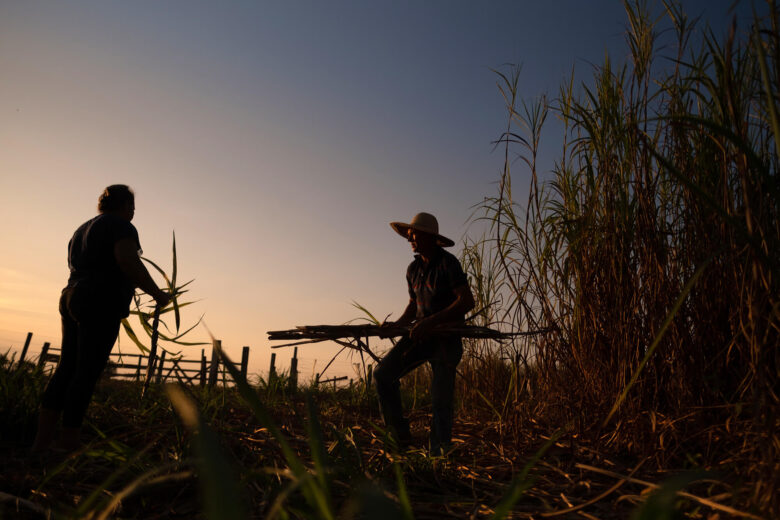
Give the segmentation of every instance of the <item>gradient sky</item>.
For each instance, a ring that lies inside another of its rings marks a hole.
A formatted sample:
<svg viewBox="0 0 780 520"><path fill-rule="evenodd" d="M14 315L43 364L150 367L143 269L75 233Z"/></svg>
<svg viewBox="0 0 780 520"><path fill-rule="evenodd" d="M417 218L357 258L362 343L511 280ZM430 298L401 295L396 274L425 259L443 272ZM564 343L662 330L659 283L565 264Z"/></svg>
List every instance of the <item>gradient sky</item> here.
<svg viewBox="0 0 780 520"><path fill-rule="evenodd" d="M546 93L553 96L573 68L582 82L606 54L621 64L626 59L624 10L620 1L366 2L284 2L100 1L0 3L0 238L0 350L20 347L27 331L34 331L33 351L45 341L59 344L58 295L67 278L66 245L76 227L94 215L97 197L105 185L126 182L136 191L136 224L145 255L170 269L171 232L176 231L181 279L195 278L190 295L201 301L186 310L184 323L193 323L202 312L209 327L236 358L241 345L252 346L250 372L266 371L271 351L264 332L304 324L339 324L361 315L351 304L354 299L380 316L399 315L408 300L404 276L411 248L387 226L393 220L409 221L419 210L437 215L442 233L460 242L473 206L494 192L504 158L492 145L507 123L494 72L509 63L522 63L521 96L530 100ZM731 1L683 1L689 15L700 15L723 35ZM302 376L318 372L334 349L321 344L300 348ZM561 144L557 134L545 139L541 164L549 168ZM518 163L514 185L521 193L526 183ZM278 351L279 367L289 367L290 350ZM351 373L346 357L332 373ZM747 19L749 4L741 3L740 23ZM124 339L121 350L133 353L136 347ZM206 331L198 330L190 338L206 340ZM199 348L183 352L198 357Z"/></svg>

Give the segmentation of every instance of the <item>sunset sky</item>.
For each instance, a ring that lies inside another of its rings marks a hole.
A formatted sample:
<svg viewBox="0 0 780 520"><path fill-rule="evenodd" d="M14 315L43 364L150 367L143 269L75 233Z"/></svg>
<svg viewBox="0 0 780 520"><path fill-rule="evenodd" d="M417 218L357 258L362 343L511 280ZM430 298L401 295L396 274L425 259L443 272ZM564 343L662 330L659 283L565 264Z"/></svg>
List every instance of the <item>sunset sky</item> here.
<svg viewBox="0 0 780 520"><path fill-rule="evenodd" d="M0 351L20 347L28 330L34 332L33 352L46 340L59 345L58 296L67 279L66 246L75 228L95 214L97 197L105 185L125 182L136 191L136 224L145 255L169 270L172 231L176 232L181 280L194 278L189 295L201 301L184 312L185 325L205 314L206 324L236 358L242 344L252 347L250 372L266 372L271 350L265 332L305 324L340 324L361 315L350 303L356 300L380 316L399 316L408 299L404 275L412 255L408 244L389 228L390 220L408 221L421 210L438 216L442 233L461 243L473 205L495 192L504 158L492 145L506 125L506 113L493 70L521 62L521 95L530 101L546 93L552 98L573 69L581 82L607 54L619 64L626 60L624 8L619 0L454 2L450 1L367 2L200 2L102 1L0 3L0 280ZM719 35L725 35L731 0L682 2L690 16L702 16ZM300 348L301 372L306 379L321 368L334 348L320 344ZM543 142L541 165L549 170L561 145L553 120ZM520 163L514 167L516 196L522 201L526 180ZM742 1L737 14L741 28L749 23L750 3ZM329 373L351 375L347 357ZM279 351L279 367L289 367L290 350ZM197 329L190 339L207 340L206 330ZM134 353L136 347L123 338L121 350ZM200 356L200 347L183 351L186 356Z"/></svg>

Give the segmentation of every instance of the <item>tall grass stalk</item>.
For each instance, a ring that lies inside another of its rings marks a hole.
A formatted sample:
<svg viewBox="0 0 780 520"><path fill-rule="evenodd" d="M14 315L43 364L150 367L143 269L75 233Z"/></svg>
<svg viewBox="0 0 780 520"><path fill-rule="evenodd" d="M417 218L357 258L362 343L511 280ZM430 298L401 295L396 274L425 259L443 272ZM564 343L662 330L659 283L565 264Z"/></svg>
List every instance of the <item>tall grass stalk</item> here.
<svg viewBox="0 0 780 520"><path fill-rule="evenodd" d="M777 390L780 344L780 201L778 177L778 93L780 89L780 32L775 1L769 0L769 19L756 19L752 28L732 27L728 37L721 40L708 28L698 29L677 2L663 2L664 17L654 17L644 2L626 3L628 64L616 64L607 57L588 81L570 80L563 84L556 99L521 102L519 67L498 74L499 88L507 104L508 127L497 143L505 147L505 164L497 195L484 199L473 219L489 224L489 231L482 239L468 243L464 255L478 300L502 301L500 314L484 318L518 330L553 329L536 337L532 351L515 360L505 354L513 347L500 346L495 352L525 374L542 407L559 420L574 420L580 434L604 445L636 452L657 450L659 462L684 459L689 449L698 450L705 465L730 469L752 485L750 503L764 511L779 514L780 403ZM563 122L562 152L548 175L539 176L537 161L540 133L549 111ZM526 201L521 207L511 184L516 155L531 178ZM743 429L737 433L727 427L737 421ZM705 431L713 442L698 442Z"/></svg>

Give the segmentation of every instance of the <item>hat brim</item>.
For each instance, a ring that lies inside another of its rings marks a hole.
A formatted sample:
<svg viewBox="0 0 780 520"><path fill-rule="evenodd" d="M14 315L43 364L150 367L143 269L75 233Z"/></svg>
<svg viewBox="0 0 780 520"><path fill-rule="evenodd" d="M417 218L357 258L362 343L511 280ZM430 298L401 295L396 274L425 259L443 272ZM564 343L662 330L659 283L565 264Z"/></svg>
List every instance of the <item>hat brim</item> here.
<svg viewBox="0 0 780 520"><path fill-rule="evenodd" d="M398 234L404 238L408 238L408 229L413 228L422 232L430 234L436 237L438 245L442 247L451 247L455 245L454 241L439 234L432 233L423 229L416 228L410 224L399 222L391 222L390 225Z"/></svg>

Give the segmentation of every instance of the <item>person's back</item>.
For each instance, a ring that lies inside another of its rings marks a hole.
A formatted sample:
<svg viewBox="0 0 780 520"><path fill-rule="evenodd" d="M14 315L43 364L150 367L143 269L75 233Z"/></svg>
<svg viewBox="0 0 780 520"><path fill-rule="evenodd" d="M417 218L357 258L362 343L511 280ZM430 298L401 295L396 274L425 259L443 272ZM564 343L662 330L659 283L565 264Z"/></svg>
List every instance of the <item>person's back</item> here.
<svg viewBox="0 0 780 520"><path fill-rule="evenodd" d="M128 308L134 292L134 283L122 271L116 259L114 247L120 239L129 239L140 248L137 230L129 221L110 213L104 213L93 218L81 225L75 232L68 245L68 263L70 271L67 287L76 290L93 311L97 308L125 317L128 313Z"/></svg>

